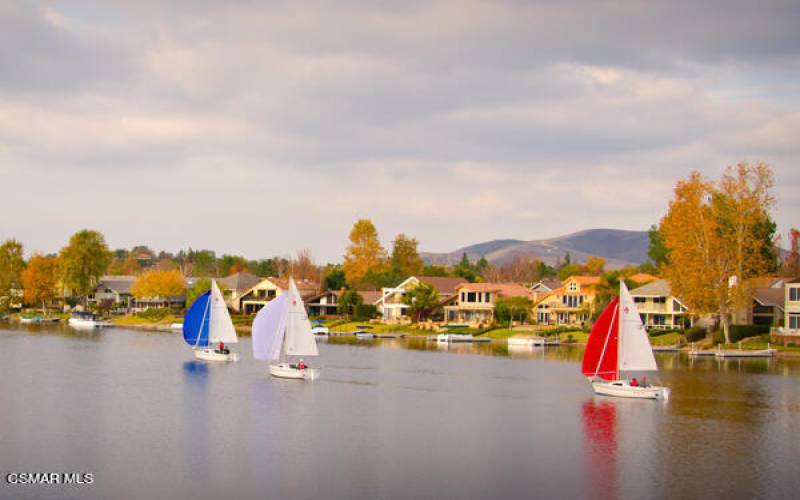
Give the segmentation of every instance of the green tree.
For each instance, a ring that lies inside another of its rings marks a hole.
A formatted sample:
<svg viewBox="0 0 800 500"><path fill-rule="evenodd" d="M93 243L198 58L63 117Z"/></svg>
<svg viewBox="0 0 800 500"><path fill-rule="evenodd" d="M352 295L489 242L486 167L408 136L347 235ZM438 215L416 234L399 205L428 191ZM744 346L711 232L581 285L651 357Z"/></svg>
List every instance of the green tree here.
<svg viewBox="0 0 800 500"><path fill-rule="evenodd" d="M434 287L429 284L423 282L403 293L403 302L408 305L408 310L414 317L414 321L418 322L427 318L430 313L440 305L438 293Z"/></svg>
<svg viewBox="0 0 800 500"><path fill-rule="evenodd" d="M578 275L581 271L581 267L579 265L570 263L563 266L559 269L558 274L558 278L562 281L574 275Z"/></svg>
<svg viewBox="0 0 800 500"><path fill-rule="evenodd" d="M218 263L221 276L227 276L234 273L246 270L248 269L248 262L244 257L232 255L222 255Z"/></svg>
<svg viewBox="0 0 800 500"><path fill-rule="evenodd" d="M81 297L85 306L86 297L93 291L99 278L106 271L111 259L111 253L106 244L104 236L98 231L84 229L76 233L71 237L68 245L61 249L59 257L61 275L64 285Z"/></svg>
<svg viewBox="0 0 800 500"><path fill-rule="evenodd" d="M214 251L208 250L195 251L191 257L192 269L192 276L217 276L218 272L216 255Z"/></svg>
<svg viewBox="0 0 800 500"><path fill-rule="evenodd" d="M495 305L495 319L502 324L511 324L515 321L522 323L526 322L529 316L532 305L532 301L526 297L518 296L516 297L502 297L497 299Z"/></svg>
<svg viewBox="0 0 800 500"><path fill-rule="evenodd" d="M390 261L392 274L401 280L405 279L411 276L420 275L424 267L424 264L418 252L418 241L414 238L410 238L401 233L395 238Z"/></svg>
<svg viewBox="0 0 800 500"><path fill-rule="evenodd" d="M351 316L357 307L363 305L363 297L355 290L351 289L345 291L339 298L337 305L337 314L345 316Z"/></svg>
<svg viewBox="0 0 800 500"><path fill-rule="evenodd" d="M197 280L186 292L186 307L188 308L197 298L211 289L212 282L210 278L205 278L205 277Z"/></svg>
<svg viewBox="0 0 800 500"><path fill-rule="evenodd" d="M658 225L651 225L648 234L649 240L648 255L653 264L657 267L661 267L667 263L669 255L669 249L666 247Z"/></svg>
<svg viewBox="0 0 800 500"><path fill-rule="evenodd" d="M489 267L489 263L485 257L486 256L481 256L479 260L477 261L475 265L475 269L478 274L483 274Z"/></svg>
<svg viewBox="0 0 800 500"><path fill-rule="evenodd" d="M11 306L11 295L12 289L21 287L21 274L25 267L25 263L23 255L23 245L19 241L12 239L7 239L0 247L0 307L4 310Z"/></svg>
<svg viewBox="0 0 800 500"><path fill-rule="evenodd" d="M326 290L339 290L346 287L346 279L344 270L341 265L335 264L327 264L323 273L323 284Z"/></svg>
<svg viewBox="0 0 800 500"><path fill-rule="evenodd" d="M459 263L454 270L454 274L467 280L470 282L474 282L478 279L478 274L473 266L470 261L465 251Z"/></svg>
<svg viewBox="0 0 800 500"><path fill-rule="evenodd" d="M442 266L434 265L427 265L423 267L422 276L432 276L443 277L450 276L446 268Z"/></svg>

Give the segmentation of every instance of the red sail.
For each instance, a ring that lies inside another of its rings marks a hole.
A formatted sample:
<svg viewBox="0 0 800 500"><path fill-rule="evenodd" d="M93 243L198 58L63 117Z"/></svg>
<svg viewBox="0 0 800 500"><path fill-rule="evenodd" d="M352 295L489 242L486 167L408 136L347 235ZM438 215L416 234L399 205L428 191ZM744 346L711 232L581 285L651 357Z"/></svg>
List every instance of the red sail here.
<svg viewBox="0 0 800 500"><path fill-rule="evenodd" d="M583 375L589 377L597 376L606 380L614 380L618 378L617 367L617 362L619 323L618 311L619 299L615 298L602 312L592 327L584 355L582 366Z"/></svg>

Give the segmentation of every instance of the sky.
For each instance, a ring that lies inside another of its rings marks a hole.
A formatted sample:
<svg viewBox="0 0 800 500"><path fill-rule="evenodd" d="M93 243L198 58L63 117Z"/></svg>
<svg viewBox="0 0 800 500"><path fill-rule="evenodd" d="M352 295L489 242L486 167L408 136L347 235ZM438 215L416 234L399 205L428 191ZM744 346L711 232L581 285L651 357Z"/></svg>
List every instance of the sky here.
<svg viewBox="0 0 800 500"><path fill-rule="evenodd" d="M80 228L100 229L112 249L146 244L155 249L207 248L254 258L288 255L305 248L321 263L341 260L353 222L370 217L387 247L399 232L418 238L424 251L448 251L496 238L541 239L591 228L645 229L664 216L675 182L695 169L714 179L737 161L768 162L776 175L774 217L782 234L800 223L800 2L592 1L286 1L0 1L0 214L0 239L15 237L31 251L56 252Z"/></svg>

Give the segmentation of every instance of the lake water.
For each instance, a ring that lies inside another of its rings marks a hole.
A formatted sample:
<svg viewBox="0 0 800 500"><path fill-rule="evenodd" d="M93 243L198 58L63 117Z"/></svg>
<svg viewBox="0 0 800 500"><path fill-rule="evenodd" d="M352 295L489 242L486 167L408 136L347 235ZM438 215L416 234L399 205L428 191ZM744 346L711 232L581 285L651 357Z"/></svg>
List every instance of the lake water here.
<svg viewBox="0 0 800 500"><path fill-rule="evenodd" d="M360 342L341 338L320 342L322 378L312 383L270 378L266 364L252 360L248 337L236 346L244 359L237 364L211 365L196 362L179 335L118 329L81 333L62 327L19 329L0 325L0 465L2 498L388 499L647 498L797 498L800 483L800 360L691 360L678 354L658 355L663 381L673 389L668 403L596 398L579 372L580 347L510 351L503 345L460 345L441 348L424 340ZM5 485L8 472L93 473L92 485Z"/></svg>

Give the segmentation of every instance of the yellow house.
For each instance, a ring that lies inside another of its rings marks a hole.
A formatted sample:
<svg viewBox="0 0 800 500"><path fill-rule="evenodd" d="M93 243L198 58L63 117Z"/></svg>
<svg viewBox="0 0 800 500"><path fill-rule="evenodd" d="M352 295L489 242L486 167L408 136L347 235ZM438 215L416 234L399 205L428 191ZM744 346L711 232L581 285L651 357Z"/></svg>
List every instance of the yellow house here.
<svg viewBox="0 0 800 500"><path fill-rule="evenodd" d="M594 276L573 276L568 278L563 282L561 287L554 290L547 294L535 304L536 318L538 325L580 325L590 319L594 300L596 295L595 286L600 283L600 277Z"/></svg>
<svg viewBox="0 0 800 500"><path fill-rule="evenodd" d="M245 314L256 314L263 306L283 293L288 289L288 278L276 278L272 277L263 279L239 296L238 301L239 308L234 307L235 310L239 310ZM304 301L318 293L319 284L305 280L298 280L296 284L299 292Z"/></svg>

